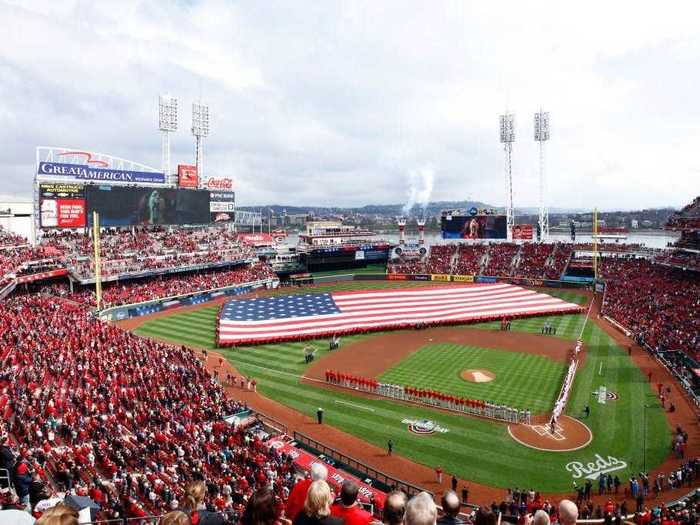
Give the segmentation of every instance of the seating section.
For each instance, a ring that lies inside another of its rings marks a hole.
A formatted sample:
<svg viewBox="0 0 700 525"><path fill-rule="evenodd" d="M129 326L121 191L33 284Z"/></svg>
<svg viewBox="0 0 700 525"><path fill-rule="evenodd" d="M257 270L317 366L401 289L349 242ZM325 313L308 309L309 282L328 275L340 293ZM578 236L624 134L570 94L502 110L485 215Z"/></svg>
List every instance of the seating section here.
<svg viewBox="0 0 700 525"><path fill-rule="evenodd" d="M600 270L606 282L606 294L603 312L632 332L641 340L657 350L681 350L694 359L700 358L700 279L700 274L684 271L655 264L649 259L605 257L602 261Z"/></svg>
<svg viewBox="0 0 700 525"><path fill-rule="evenodd" d="M279 496L286 494L290 464L255 438L224 422L223 417L243 409L243 404L226 398L218 382L211 378L192 351L141 338L90 317L84 307L41 295L24 295L10 298L0 305L0 436L9 436L12 447L39 475L49 492L70 488L80 495L100 493L106 518L160 515L176 506L186 482L204 477L208 480L210 496L224 509L234 511L244 498L251 496L253 483L272 483Z"/></svg>
<svg viewBox="0 0 700 525"><path fill-rule="evenodd" d="M23 275L28 275L49 269L53 269L57 267L57 262L42 249L35 249L30 247L27 239L7 231L0 226L0 290L15 277Z"/></svg>
<svg viewBox="0 0 700 525"><path fill-rule="evenodd" d="M488 245L482 244L460 244L458 250L458 257L454 273L460 275L472 275L480 273L481 263L484 256L488 248Z"/></svg>
<svg viewBox="0 0 700 525"><path fill-rule="evenodd" d="M236 233L224 228L211 226L204 228L172 230L161 229L112 230L104 231L100 238L101 258L101 271L103 278L121 274L227 262L241 261L256 257L253 249L238 242ZM42 246L50 247L63 253L66 264L81 278L93 278L95 273L94 258L94 248L92 237L66 231L47 236L42 239Z"/></svg>
<svg viewBox="0 0 700 525"><path fill-rule="evenodd" d="M532 278L540 278L544 277L547 263L556 245L548 243L527 243L522 245L519 262L514 274L519 277Z"/></svg>
<svg viewBox="0 0 700 525"><path fill-rule="evenodd" d="M490 244L489 253L489 259L487 265L484 269L483 274L490 276L507 276L511 275L514 257L518 253L520 246L512 243Z"/></svg>
<svg viewBox="0 0 700 525"><path fill-rule="evenodd" d="M405 261L390 263L387 266L387 273L392 274L423 274L427 272L426 263L421 260L416 260L412 261Z"/></svg>
<svg viewBox="0 0 700 525"><path fill-rule="evenodd" d="M451 243L446 245L433 245L430 249L430 253L427 264L430 271L430 273L441 274L446 274L451 273L452 258L454 255L457 247Z"/></svg>
<svg viewBox="0 0 700 525"><path fill-rule="evenodd" d="M167 274L134 280L103 283L102 299L104 308L149 301L231 286L243 283L275 278L275 276L268 264L255 263L251 265L243 265L228 269L213 269L184 273ZM71 293L66 284L61 283L43 287L43 291L91 306L96 306L96 299L93 285L78 287Z"/></svg>
<svg viewBox="0 0 700 525"><path fill-rule="evenodd" d="M545 277L548 279L558 279L562 276L573 253L574 245L569 243L556 243L553 252L550 263L545 272Z"/></svg>

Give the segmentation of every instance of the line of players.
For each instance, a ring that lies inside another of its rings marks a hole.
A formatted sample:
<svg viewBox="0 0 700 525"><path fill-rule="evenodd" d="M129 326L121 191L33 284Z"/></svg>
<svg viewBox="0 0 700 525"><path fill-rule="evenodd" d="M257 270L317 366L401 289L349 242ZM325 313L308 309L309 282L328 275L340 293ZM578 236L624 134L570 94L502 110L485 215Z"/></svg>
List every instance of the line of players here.
<svg viewBox="0 0 700 525"><path fill-rule="evenodd" d="M529 409L519 409L482 400L470 399L422 388L383 383L373 379L327 370L325 374L326 383L353 389L403 401L408 401L498 420L514 423L531 424L531 413Z"/></svg>

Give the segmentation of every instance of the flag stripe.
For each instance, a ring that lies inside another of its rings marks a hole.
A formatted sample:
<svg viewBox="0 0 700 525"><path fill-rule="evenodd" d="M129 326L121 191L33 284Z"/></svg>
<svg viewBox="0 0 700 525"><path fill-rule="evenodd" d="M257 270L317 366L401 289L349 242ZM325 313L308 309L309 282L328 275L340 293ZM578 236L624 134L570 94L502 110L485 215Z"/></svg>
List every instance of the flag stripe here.
<svg viewBox="0 0 700 525"><path fill-rule="evenodd" d="M415 326L420 323L442 323L491 319L507 316L538 315L551 312L563 313L581 311L581 307L554 297L508 284L476 284L405 290L373 291L304 294L254 299L231 300L223 306L219 320L218 329L219 345L288 340L351 332Z"/></svg>

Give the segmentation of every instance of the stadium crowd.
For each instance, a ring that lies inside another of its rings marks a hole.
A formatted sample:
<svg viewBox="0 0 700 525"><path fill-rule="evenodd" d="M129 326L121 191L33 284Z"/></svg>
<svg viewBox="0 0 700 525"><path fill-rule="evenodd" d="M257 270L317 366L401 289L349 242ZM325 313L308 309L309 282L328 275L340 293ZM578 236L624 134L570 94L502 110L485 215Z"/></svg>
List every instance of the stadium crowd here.
<svg viewBox="0 0 700 525"><path fill-rule="evenodd" d="M556 245L549 243L527 243L522 245L516 269L514 270L514 274L520 277L531 278L542 278L548 261Z"/></svg>
<svg viewBox="0 0 700 525"><path fill-rule="evenodd" d="M100 238L101 260L101 272L104 277L120 274L146 271L252 259L256 255L252 249L237 242L237 233L218 227L191 229L137 228L128 230L120 229L105 229ZM45 235L42 239L42 246L49 247L63 254L64 261L77 274L83 278L94 277L95 270L94 259L94 247L92 237L69 231L61 231Z"/></svg>
<svg viewBox="0 0 700 525"><path fill-rule="evenodd" d="M458 275L467 275L480 273L481 264L489 245L477 244L461 244L458 248L458 258L456 264L454 273Z"/></svg>
<svg viewBox="0 0 700 525"><path fill-rule="evenodd" d="M501 243L479 244L470 243L435 245L431 246L428 257L421 259L400 259L389 263L387 272L398 274L442 274L465 275L509 276L521 278L550 279L560 279L574 251L574 245L569 243L528 243L520 244L503 242ZM576 245L576 249L584 249L580 245Z"/></svg>
<svg viewBox="0 0 700 525"><path fill-rule="evenodd" d="M220 268L181 273L167 274L132 280L103 283L102 296L103 308L155 300L198 292L221 288L243 283L261 280L271 279L275 276L268 264L258 263L243 265L232 268ZM81 302L94 307L97 304L93 286L76 287L72 293L65 283L55 283L43 287L41 291L75 301Z"/></svg>
<svg viewBox="0 0 700 525"><path fill-rule="evenodd" d="M206 479L208 498L217 509L240 517L245 501L257 487L269 486L282 498L293 479L290 461L269 448L254 434L239 430L222 419L243 409L243 404L227 399L221 387L207 372L191 351L146 340L92 318L85 307L36 294L14 296L0 304L0 435L3 447L0 468L10 470L21 505L27 508L62 491L90 497L102 506L105 518L159 515L179 506L183 500L183 489L188 482Z"/></svg>
<svg viewBox="0 0 700 525"><path fill-rule="evenodd" d="M605 300L602 311L634 334L640 342L644 342L656 351L679 350L696 359L700 358L700 274L655 264L648 259L620 257L604 257L600 266L601 273L606 282Z"/></svg>

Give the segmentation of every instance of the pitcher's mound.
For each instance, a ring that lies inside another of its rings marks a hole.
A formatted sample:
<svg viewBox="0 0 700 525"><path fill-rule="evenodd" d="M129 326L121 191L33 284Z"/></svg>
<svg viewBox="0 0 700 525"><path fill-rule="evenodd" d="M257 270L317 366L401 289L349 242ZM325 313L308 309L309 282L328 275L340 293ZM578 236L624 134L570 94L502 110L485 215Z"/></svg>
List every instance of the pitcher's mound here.
<svg viewBox="0 0 700 525"><path fill-rule="evenodd" d="M496 377L494 373L488 370L482 369L467 369L462 371L461 378L467 381L477 383L482 383L489 382L495 379Z"/></svg>

